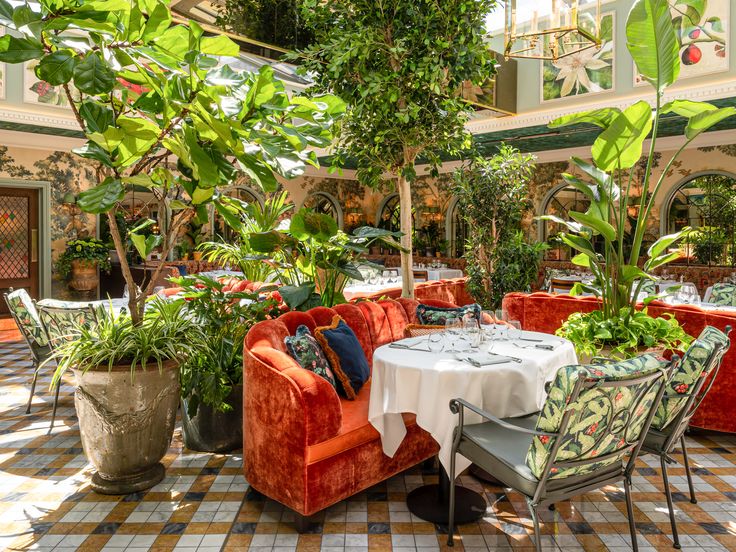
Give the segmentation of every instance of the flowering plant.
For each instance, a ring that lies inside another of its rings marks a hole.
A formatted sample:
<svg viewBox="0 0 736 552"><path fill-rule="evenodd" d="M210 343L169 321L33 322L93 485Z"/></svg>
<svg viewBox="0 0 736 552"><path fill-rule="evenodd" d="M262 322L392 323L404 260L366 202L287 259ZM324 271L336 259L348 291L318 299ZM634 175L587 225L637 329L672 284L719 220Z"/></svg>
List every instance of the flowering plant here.
<svg viewBox="0 0 736 552"><path fill-rule="evenodd" d="M83 239L76 239L68 241L66 249L58 259L56 263L56 268L60 276L65 279L70 277L72 261L77 260L81 260L86 261L86 264L97 264L100 269L109 273L111 267L109 255L108 245L100 240L93 238L85 238Z"/></svg>

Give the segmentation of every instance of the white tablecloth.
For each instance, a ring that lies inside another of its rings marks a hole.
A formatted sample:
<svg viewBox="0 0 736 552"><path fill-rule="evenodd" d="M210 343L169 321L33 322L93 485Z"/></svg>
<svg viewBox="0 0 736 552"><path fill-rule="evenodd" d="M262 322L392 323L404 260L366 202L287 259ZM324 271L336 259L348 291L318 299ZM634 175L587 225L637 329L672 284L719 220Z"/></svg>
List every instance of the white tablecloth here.
<svg viewBox="0 0 736 552"><path fill-rule="evenodd" d="M349 300L355 297L363 297L384 291L390 289L401 287L401 282L399 282L384 284L376 284L372 285L368 284L360 284L350 285L345 287L343 293L346 299Z"/></svg>
<svg viewBox="0 0 736 552"><path fill-rule="evenodd" d="M426 269L428 274L428 280L433 281L447 279L460 278L464 276L462 270L456 269L444 268L439 269ZM426 270L424 269L414 269L417 270Z"/></svg>
<svg viewBox="0 0 736 552"><path fill-rule="evenodd" d="M538 338L556 346L552 352L534 348L533 343L525 341L516 342L530 348L519 348L508 342L494 342L492 352L522 359L522 363L510 362L478 368L466 362L456 360L454 353L434 353L392 348L387 345L379 348L374 352L369 412L369 421L380 433L384 453L392 458L407 433L400 413L415 413L417 424L431 434L440 445L439 459L449 473L453 429L457 426L457 416L449 411L449 401L455 398L463 398L499 417L510 417L526 415L541 410L546 397L544 385L554 377L559 367L578 363L572 343L550 335L533 332L524 332L524 337ZM471 465L467 459L457 456L457 474ZM466 421L471 424L481 421L479 416L466 411Z"/></svg>

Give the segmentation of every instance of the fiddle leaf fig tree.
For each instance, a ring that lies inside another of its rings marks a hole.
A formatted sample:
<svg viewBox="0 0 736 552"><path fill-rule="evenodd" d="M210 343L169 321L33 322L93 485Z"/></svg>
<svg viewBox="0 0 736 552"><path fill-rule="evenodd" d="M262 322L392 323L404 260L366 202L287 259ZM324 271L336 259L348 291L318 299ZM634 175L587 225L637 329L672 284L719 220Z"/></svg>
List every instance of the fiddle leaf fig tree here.
<svg viewBox="0 0 736 552"><path fill-rule="evenodd" d="M646 227L665 177L682 152L700 135L736 113L735 107L718 108L708 103L685 100L675 100L664 103L663 96L667 88L677 81L680 70L677 36L667 0L636 0L628 16L626 26L627 46L641 74L654 90L653 106L645 101L637 101L625 109L603 108L561 117L550 123L551 129L582 123L594 124L602 129L591 148L592 163L575 157L571 160L583 176L563 175L567 184L584 194L591 204L586 212L570 212L571 221L554 216L541 217L563 225L568 230L561 234L561 240L577 252L573 262L592 271L599 285L596 291L601 296L604 319L622 318L625 324L634 314L638 295L647 280L654 280L651 271L678 258L680 253L668 251L687 233L688 229L661 237L649 247L645 260L641 259ZM672 113L686 119L683 144L670 158L658 178L652 178L652 168L662 116ZM639 196L632 195L632 185L643 151L645 139L651 136L643 179L640 183L643 191ZM638 217L631 221L626 214L630 205L638 209ZM627 235L632 237L630 250L627 241ZM594 237L601 246L594 246Z"/></svg>
<svg viewBox="0 0 736 552"><path fill-rule="evenodd" d="M411 186L416 176L415 163L420 156L432 165L439 163L439 152L456 152L470 145L470 136L464 126L473 108L458 96L462 83L482 84L495 72L494 58L485 41L485 18L496 5L496 0L346 0L338 2L324 2L320 0L302 0L303 18L314 33L315 43L298 54L305 70L315 81L314 88L322 93L335 93L347 103L348 109L339 134L337 162L344 156L357 162L358 177L365 185L378 186L384 173L395 177L400 198L402 245L401 262L404 297L413 296Z"/></svg>
<svg viewBox="0 0 736 552"><path fill-rule="evenodd" d="M301 174L306 163L318 165L312 147L325 147L332 142L331 128L344 109L344 102L332 96L290 97L267 65L256 74L234 68L240 48L225 36L207 36L196 22L174 25L167 0L45 0L37 4L14 4L0 0L0 24L10 29L0 40L0 61L14 63L37 60L35 71L39 78L62 89L87 142L74 152L99 164L99 184L79 195L78 205L86 212L106 215L130 294L129 305L134 324L141 323L145 301L165 265L161 262L144 290L137 289L124 253L128 237L143 259L158 246L164 259L174 246L178 235L192 219L207 219L207 205L211 203L226 217L232 208L218 191L244 173L267 192L278 187L275 173L288 178ZM161 224L161 237L139 235L145 223L123 236L114 212L131 187L144 187L153 194L160 214L171 213Z"/></svg>

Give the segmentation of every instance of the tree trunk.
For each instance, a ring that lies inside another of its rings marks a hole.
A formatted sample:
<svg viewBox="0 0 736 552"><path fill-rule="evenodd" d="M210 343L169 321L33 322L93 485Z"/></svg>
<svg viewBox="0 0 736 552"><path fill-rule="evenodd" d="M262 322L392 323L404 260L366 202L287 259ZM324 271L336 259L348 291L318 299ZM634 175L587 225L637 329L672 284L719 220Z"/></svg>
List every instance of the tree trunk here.
<svg viewBox="0 0 736 552"><path fill-rule="evenodd" d="M400 228L403 235L401 238L401 245L407 252L401 251L402 289L402 297L410 298L414 298L413 262L412 247L412 205L411 188L409 180L400 171L398 175L398 180L397 184L400 201Z"/></svg>

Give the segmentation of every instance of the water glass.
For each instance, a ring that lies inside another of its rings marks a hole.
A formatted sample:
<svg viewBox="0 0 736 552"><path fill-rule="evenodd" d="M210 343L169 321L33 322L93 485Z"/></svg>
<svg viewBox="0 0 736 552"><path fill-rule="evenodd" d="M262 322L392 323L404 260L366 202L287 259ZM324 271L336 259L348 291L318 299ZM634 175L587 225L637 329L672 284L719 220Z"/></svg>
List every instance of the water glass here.
<svg viewBox="0 0 736 552"><path fill-rule="evenodd" d="M481 336L480 328L477 319L471 315L466 315L463 319L463 330L464 336L470 345L471 348L477 348L480 346Z"/></svg>
<svg viewBox="0 0 736 552"><path fill-rule="evenodd" d="M453 351L461 333L462 333L462 323L460 319L455 317L448 317L445 321L446 350Z"/></svg>
<svg viewBox="0 0 736 552"><path fill-rule="evenodd" d="M509 341L515 341L519 340L522 336L522 332L521 323L516 320L507 321L510 326L507 327L507 333Z"/></svg>
<svg viewBox="0 0 736 552"><path fill-rule="evenodd" d="M443 337L442 333L438 332L428 334L428 348L430 352L437 353L443 351L445 346Z"/></svg>

